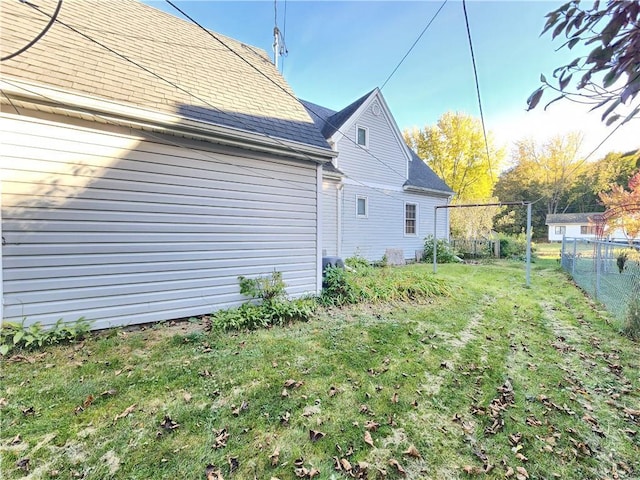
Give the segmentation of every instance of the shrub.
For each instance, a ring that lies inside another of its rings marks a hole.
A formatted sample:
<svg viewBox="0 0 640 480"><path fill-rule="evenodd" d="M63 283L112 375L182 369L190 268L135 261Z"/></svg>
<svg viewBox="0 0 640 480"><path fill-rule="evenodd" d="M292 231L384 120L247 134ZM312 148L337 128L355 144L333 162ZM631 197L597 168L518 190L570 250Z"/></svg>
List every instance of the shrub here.
<svg viewBox="0 0 640 480"><path fill-rule="evenodd" d="M372 267L371 263L363 257L359 256L360 255L356 255L345 260L345 265L355 270L360 271L371 271Z"/></svg>
<svg viewBox="0 0 640 480"><path fill-rule="evenodd" d="M349 279L348 273L345 269L337 267L328 267L325 271L325 277L324 281L325 285L319 298L319 303L323 305L328 305L339 306L358 303L359 295L353 283ZM366 269L372 268L367 264Z"/></svg>
<svg viewBox="0 0 640 480"><path fill-rule="evenodd" d="M625 325L623 331L624 334L630 338L636 340L640 340L640 299L638 296L634 296L629 303L627 312Z"/></svg>
<svg viewBox="0 0 640 480"><path fill-rule="evenodd" d="M0 355L5 355L17 348L27 349L38 348L48 345L70 342L81 339L90 331L91 322L87 321L82 317L75 322L65 323L60 319L50 328L44 328L39 321L26 327L25 324L26 318L21 323L11 322L3 322L0 332Z"/></svg>
<svg viewBox="0 0 640 480"><path fill-rule="evenodd" d="M527 238L525 233L521 233L516 235L508 235L500 234L500 257L510 259L524 260L526 256ZM532 247L532 256L533 254L533 245Z"/></svg>
<svg viewBox="0 0 640 480"><path fill-rule="evenodd" d="M437 263L451 263L457 260L454 252L447 241L439 238L435 244L437 259ZM434 244L434 239L433 235L430 235L425 238L423 259L428 262L429 260L433 258Z"/></svg>
<svg viewBox="0 0 640 480"><path fill-rule="evenodd" d="M215 311L211 316L211 327L223 331L246 329L251 330L259 328L265 328L275 325L283 325L295 321L307 321L313 314L317 306L315 299L311 297L289 300L286 294L286 285L282 279L281 272L274 271L271 275L252 278L242 276L238 277L240 285L240 293L252 299L237 308ZM254 303L257 299L261 303Z"/></svg>

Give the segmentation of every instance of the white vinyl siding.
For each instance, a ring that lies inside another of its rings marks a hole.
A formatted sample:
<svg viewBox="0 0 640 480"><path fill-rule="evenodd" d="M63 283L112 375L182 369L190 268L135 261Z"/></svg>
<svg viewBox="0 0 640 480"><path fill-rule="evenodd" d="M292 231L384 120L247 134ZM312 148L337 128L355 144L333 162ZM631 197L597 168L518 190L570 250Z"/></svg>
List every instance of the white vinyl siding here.
<svg viewBox="0 0 640 480"><path fill-rule="evenodd" d="M337 190L338 180L329 179L323 179L323 214L322 235L323 239L322 248L324 255L333 256L338 255L338 220L339 216L338 211L338 199L339 191Z"/></svg>
<svg viewBox="0 0 640 480"><path fill-rule="evenodd" d="M415 258L415 251L423 248L425 236L433 233L434 206L446 204L446 197L433 197L403 191L399 189L395 191L382 191L351 183L346 179L342 196L344 204L343 208L345 212L354 212L357 195L367 195L369 202L369 213L368 220L364 222L350 215L343 217L341 257L346 258L358 254L372 261L380 261L387 248L403 248L405 259ZM420 235L404 235L404 206L406 202L417 204L417 228ZM438 223L437 230L438 238L448 238L448 218L441 208L438 212Z"/></svg>
<svg viewBox="0 0 640 480"><path fill-rule="evenodd" d="M249 153L235 154L216 152L210 144L167 137L168 144L156 137L140 136L128 130L76 121L62 124L52 115L48 121L8 115L0 118L2 149L2 204L4 319L50 324L61 318L70 322L82 316L94 321L93 328L132 324L192 316L239 304L244 299L239 293L237 277L282 272L290 294L295 295L316 291L317 242L316 165L272 159L248 158Z"/></svg>

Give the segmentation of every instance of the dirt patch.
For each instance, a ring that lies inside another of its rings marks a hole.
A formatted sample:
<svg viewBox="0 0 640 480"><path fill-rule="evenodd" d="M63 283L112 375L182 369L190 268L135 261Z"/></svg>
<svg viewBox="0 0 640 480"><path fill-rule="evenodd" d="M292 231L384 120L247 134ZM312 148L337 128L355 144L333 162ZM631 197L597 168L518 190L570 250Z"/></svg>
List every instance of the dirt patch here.
<svg viewBox="0 0 640 480"><path fill-rule="evenodd" d="M120 467L120 459L115 454L113 450L110 450L102 456L101 460L107 467L110 475L114 475L118 471Z"/></svg>

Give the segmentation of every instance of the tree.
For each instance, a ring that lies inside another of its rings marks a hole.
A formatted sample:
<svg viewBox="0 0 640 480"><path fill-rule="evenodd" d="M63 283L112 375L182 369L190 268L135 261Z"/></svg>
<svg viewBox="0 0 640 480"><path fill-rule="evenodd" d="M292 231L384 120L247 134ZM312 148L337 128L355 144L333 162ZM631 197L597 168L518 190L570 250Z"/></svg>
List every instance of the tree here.
<svg viewBox="0 0 640 480"><path fill-rule="evenodd" d="M482 126L479 120L462 113L447 112L441 116L436 125L426 126L422 129L404 130L404 138L407 143L456 193L456 200L481 200L490 198L500 164L504 157L504 152L494 147L490 137L488 141L489 157L485 145Z"/></svg>
<svg viewBox="0 0 640 480"><path fill-rule="evenodd" d="M454 208L448 210L453 238L460 238L469 240L489 237L493 228L493 218L500 212L500 207L496 206L480 206L476 207ZM495 203L499 201L495 198L491 198L485 203Z"/></svg>
<svg viewBox="0 0 640 480"><path fill-rule="evenodd" d="M542 34L551 31L553 39L564 33L566 41L561 48L571 49L578 44L595 45L588 55L578 57L568 64L555 69L553 73L555 86L541 74L542 86L533 92L527 101L529 110L537 106L546 88L560 94L546 105L563 98L594 105L594 109L606 106L601 118L609 125L622 119L623 124L640 112L640 106L636 100L640 87L640 3L636 1L626 1L608 0L602 7L599 1L595 1L590 8L581 9L580 0L572 0L546 15L547 21ZM622 105L631 109L630 113L622 113ZM574 91L568 90L570 85L574 85Z"/></svg>
<svg viewBox="0 0 640 480"><path fill-rule="evenodd" d="M605 215L607 222L607 227L611 229L621 226L630 240L640 236L640 171L628 180L629 190L625 190L621 185L613 185L609 193L601 193L600 198L603 203L608 209Z"/></svg>
<svg viewBox="0 0 640 480"><path fill-rule="evenodd" d="M578 155L582 137L578 132L563 136L556 136L539 145L530 138L517 141L512 155L516 166L502 173L493 193L502 201L518 201L523 200L534 201L532 224L536 232L543 233L547 214L563 213L568 211L579 197L573 188L577 177L586 167ZM501 214L495 219L500 227L500 231L507 233L519 233L524 222L523 211L508 215Z"/></svg>

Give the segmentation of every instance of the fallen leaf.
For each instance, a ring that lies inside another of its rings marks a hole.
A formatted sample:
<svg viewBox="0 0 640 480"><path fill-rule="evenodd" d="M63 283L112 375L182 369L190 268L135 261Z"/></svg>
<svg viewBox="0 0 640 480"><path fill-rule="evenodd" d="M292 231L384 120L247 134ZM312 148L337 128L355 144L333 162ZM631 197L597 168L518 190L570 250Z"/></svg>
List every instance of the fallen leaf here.
<svg viewBox="0 0 640 480"><path fill-rule="evenodd" d="M184 401L187 403L189 403L192 399L192 395L189 393L184 393L183 396Z"/></svg>
<svg viewBox="0 0 640 480"><path fill-rule="evenodd" d="M17 434L9 443L9 445L16 445L22 442L22 440L20 434Z"/></svg>
<svg viewBox="0 0 640 480"><path fill-rule="evenodd" d="M517 453L515 456L517 459L523 462L527 462L528 460L529 459L522 454L521 453Z"/></svg>
<svg viewBox="0 0 640 480"><path fill-rule="evenodd" d="M397 392L394 392L393 397L392 395L391 401L392 403L397 404L398 402L398 396Z"/></svg>
<svg viewBox="0 0 640 480"><path fill-rule="evenodd" d="M30 406L22 410L22 414L26 416L29 415L35 415L35 410L33 406Z"/></svg>
<svg viewBox="0 0 640 480"><path fill-rule="evenodd" d="M100 394L102 396L112 396L116 394L117 392L118 391L114 389L110 389L106 391L105 391Z"/></svg>
<svg viewBox="0 0 640 480"><path fill-rule="evenodd" d="M365 429L371 431L376 431L380 424L374 421L368 420L367 420L364 425Z"/></svg>
<svg viewBox="0 0 640 480"><path fill-rule="evenodd" d="M352 466L348 460L344 458L343 458L341 459L340 460L340 465L344 471L349 472L352 470Z"/></svg>
<svg viewBox="0 0 640 480"><path fill-rule="evenodd" d="M92 395L88 395L86 399L84 401L82 405L85 409L89 407L93 402L94 400L94 396Z"/></svg>
<svg viewBox="0 0 640 480"><path fill-rule="evenodd" d="M160 424L161 427L167 430L173 430L178 429L180 425L171 419L169 415L165 415L163 420Z"/></svg>
<svg viewBox="0 0 640 480"><path fill-rule="evenodd" d="M270 457L272 467L273 466L277 466L277 465L279 462L279 457L280 451L278 447L276 447L276 448Z"/></svg>
<svg viewBox="0 0 640 480"><path fill-rule="evenodd" d="M327 435L324 433L319 431L311 430L309 432L310 441L315 442L325 437Z"/></svg>
<svg viewBox="0 0 640 480"><path fill-rule="evenodd" d="M230 468L229 472L230 474L234 472L239 466L239 462L237 457L229 457L228 460L229 468Z"/></svg>
<svg viewBox="0 0 640 480"><path fill-rule="evenodd" d="M505 473L505 477L508 478L509 478L516 474L515 473L514 469L512 467L508 467Z"/></svg>
<svg viewBox="0 0 640 480"><path fill-rule="evenodd" d="M314 467L312 467L307 474L307 478L311 479L320 474L320 470Z"/></svg>
<svg viewBox="0 0 640 480"><path fill-rule="evenodd" d="M414 445L410 445L407 450L402 453L405 455L407 455L414 458L422 458L421 455Z"/></svg>
<svg viewBox="0 0 640 480"><path fill-rule="evenodd" d="M214 441L213 448L216 449L222 448L226 447L226 443L229 437L229 434L225 428L222 429L214 432L216 436Z"/></svg>
<svg viewBox="0 0 640 480"><path fill-rule="evenodd" d="M367 430L365 430L364 437L364 442L368 445L372 447L375 447L372 437L369 431Z"/></svg>
<svg viewBox="0 0 640 480"><path fill-rule="evenodd" d="M206 480L224 480L220 470L215 467L214 465L210 464L208 464L205 469Z"/></svg>
<svg viewBox="0 0 640 480"><path fill-rule="evenodd" d="M4 407L8 405L8 402L6 398L5 397L1 397L3 398L0 398L0 408Z"/></svg>
<svg viewBox="0 0 640 480"><path fill-rule="evenodd" d="M29 465L30 459L28 458L23 458L15 462L15 466L26 472L30 471L29 470Z"/></svg>
<svg viewBox="0 0 640 480"><path fill-rule="evenodd" d="M526 469L523 467L518 466L517 468L516 466L516 471L526 479L529 479L529 475Z"/></svg>
<svg viewBox="0 0 640 480"><path fill-rule="evenodd" d="M118 420L126 417L131 413L134 411L137 406L137 404L132 404L132 405L126 408L123 412L119 414L114 417L114 422L118 421Z"/></svg>
<svg viewBox="0 0 640 480"><path fill-rule="evenodd" d="M389 463L390 466L395 467L399 474L404 475L407 473L399 463L398 461L394 459L390 459L388 463Z"/></svg>
<svg viewBox="0 0 640 480"><path fill-rule="evenodd" d="M282 397L288 397L289 395L287 388L284 388L281 394Z"/></svg>
<svg viewBox="0 0 640 480"><path fill-rule="evenodd" d="M331 397L335 396L338 392L338 391L335 387L331 386L328 393L330 397Z"/></svg>

